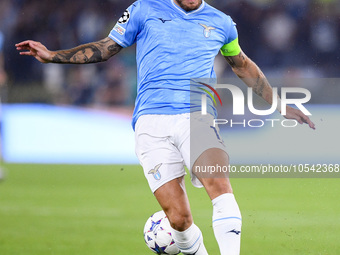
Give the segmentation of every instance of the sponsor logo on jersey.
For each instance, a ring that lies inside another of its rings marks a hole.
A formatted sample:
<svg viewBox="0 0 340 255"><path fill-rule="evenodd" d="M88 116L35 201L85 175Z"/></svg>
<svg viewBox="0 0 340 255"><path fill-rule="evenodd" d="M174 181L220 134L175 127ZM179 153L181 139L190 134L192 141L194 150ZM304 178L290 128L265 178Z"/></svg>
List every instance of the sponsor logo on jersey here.
<svg viewBox="0 0 340 255"><path fill-rule="evenodd" d="M121 35L124 35L126 30L118 24L117 23L113 29L113 30L117 32Z"/></svg>
<svg viewBox="0 0 340 255"><path fill-rule="evenodd" d="M130 18L130 14L129 10L125 10L125 11L121 17L118 21L118 23L123 24L127 23L128 22Z"/></svg>
<svg viewBox="0 0 340 255"><path fill-rule="evenodd" d="M154 169L151 169L148 173L148 174L152 174L153 176L156 180L160 180L161 179L161 175L159 171L160 166L161 168L162 163L159 164L154 167Z"/></svg>
<svg viewBox="0 0 340 255"><path fill-rule="evenodd" d="M203 32L205 37L208 38L211 36L211 31L216 29L216 28L209 26L199 23L199 25L201 25L204 29L204 31Z"/></svg>
<svg viewBox="0 0 340 255"><path fill-rule="evenodd" d="M169 22L173 20L169 19L157 18L163 22L161 23Z"/></svg>

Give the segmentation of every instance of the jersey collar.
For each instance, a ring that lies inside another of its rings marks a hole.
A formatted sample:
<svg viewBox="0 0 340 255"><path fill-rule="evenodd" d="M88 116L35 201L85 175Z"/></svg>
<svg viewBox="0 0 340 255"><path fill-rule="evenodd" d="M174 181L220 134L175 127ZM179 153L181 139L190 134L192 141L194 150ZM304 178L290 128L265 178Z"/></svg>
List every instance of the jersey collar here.
<svg viewBox="0 0 340 255"><path fill-rule="evenodd" d="M205 4L205 2L206 1L202 0L202 3L198 9L193 11L187 12L180 7L175 3L174 4L174 0L171 0L172 3L175 9L179 11L181 13L188 16L189 15L196 13L200 11L204 8Z"/></svg>

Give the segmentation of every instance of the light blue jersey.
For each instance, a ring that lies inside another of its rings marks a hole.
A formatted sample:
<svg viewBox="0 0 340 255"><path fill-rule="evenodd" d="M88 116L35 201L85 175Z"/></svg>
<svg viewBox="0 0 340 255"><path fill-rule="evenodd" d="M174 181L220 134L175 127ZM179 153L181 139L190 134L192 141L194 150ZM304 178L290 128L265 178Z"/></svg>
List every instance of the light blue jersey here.
<svg viewBox="0 0 340 255"><path fill-rule="evenodd" d="M133 120L133 127L140 116L146 114L180 114L192 111L199 111L201 107L200 102L196 104L190 98L190 80L200 78L216 79L213 67L215 58L222 46L229 44L237 39L237 31L234 23L230 17L207 4L203 0L199 9L187 13L171 0L139 0L132 4L124 13L108 36L123 47L128 47L137 42L138 89ZM211 100L208 107L208 112L216 116L216 112Z"/></svg>

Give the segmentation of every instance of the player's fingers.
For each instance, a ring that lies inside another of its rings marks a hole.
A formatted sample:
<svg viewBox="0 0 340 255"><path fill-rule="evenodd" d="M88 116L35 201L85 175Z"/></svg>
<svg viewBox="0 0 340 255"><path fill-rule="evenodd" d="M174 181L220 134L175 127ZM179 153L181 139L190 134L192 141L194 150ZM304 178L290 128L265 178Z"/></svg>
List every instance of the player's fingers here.
<svg viewBox="0 0 340 255"><path fill-rule="evenodd" d="M310 128L314 129L315 130L316 129L315 125L311 120L309 124L308 122Z"/></svg>
<svg viewBox="0 0 340 255"><path fill-rule="evenodd" d="M40 47L41 44L37 42L31 41L30 40L29 45L30 47L36 50Z"/></svg>
<svg viewBox="0 0 340 255"><path fill-rule="evenodd" d="M15 45L17 50L30 50L32 49L37 50L41 44L37 42L31 41L26 41Z"/></svg>
<svg viewBox="0 0 340 255"><path fill-rule="evenodd" d="M33 49L36 50L40 49L39 48L39 43L32 41L27 41L27 43L23 44L25 43L20 44L16 44L16 49L19 51L25 50L29 51Z"/></svg>
<svg viewBox="0 0 340 255"><path fill-rule="evenodd" d="M309 117L302 113L300 113L299 118L300 116L300 120L304 123L308 124L310 128L315 129L315 124L311 121Z"/></svg>
<svg viewBox="0 0 340 255"><path fill-rule="evenodd" d="M305 122L301 119L303 119L301 115L297 113L296 112L294 119L298 121L299 124L303 124Z"/></svg>
<svg viewBox="0 0 340 255"><path fill-rule="evenodd" d="M33 56L32 52L30 51L25 51L18 53L21 55L29 56Z"/></svg>
<svg viewBox="0 0 340 255"><path fill-rule="evenodd" d="M310 128L315 129L315 124L311 121L309 117L305 116L306 117L302 120L307 124L308 124Z"/></svg>
<svg viewBox="0 0 340 255"><path fill-rule="evenodd" d="M29 42L31 42L31 40L28 40L15 44L16 47L21 47L27 45L29 45Z"/></svg>
<svg viewBox="0 0 340 255"><path fill-rule="evenodd" d="M27 42L23 42L15 44L15 47L21 47L28 44Z"/></svg>
<svg viewBox="0 0 340 255"><path fill-rule="evenodd" d="M30 49L29 45L24 45L22 46L17 46L16 49L19 50L29 50Z"/></svg>

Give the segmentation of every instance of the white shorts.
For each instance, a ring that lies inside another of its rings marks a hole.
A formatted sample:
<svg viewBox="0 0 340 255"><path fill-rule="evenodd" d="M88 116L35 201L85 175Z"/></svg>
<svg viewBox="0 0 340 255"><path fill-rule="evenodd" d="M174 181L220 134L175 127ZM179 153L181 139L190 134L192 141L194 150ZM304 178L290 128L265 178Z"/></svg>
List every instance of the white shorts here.
<svg viewBox="0 0 340 255"><path fill-rule="evenodd" d="M184 176L186 174L184 166L188 167L191 177L192 184L196 187L204 187L196 176L192 173L192 166L200 155L209 148L219 148L225 151L225 145L220 137L218 127L212 127L213 119L211 115L203 115L199 112L174 115L142 115L138 120L135 127L135 148L136 154L144 170L144 174L148 181L150 187L153 192L166 183L176 178Z"/></svg>

